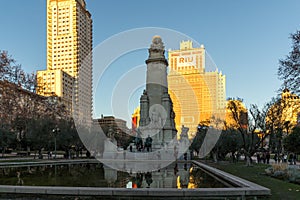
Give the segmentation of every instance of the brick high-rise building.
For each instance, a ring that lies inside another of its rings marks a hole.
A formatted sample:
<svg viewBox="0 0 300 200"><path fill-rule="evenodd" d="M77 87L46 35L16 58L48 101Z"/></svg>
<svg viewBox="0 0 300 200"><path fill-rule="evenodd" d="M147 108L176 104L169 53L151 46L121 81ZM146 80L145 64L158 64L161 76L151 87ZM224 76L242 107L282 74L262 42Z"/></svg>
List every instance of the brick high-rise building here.
<svg viewBox="0 0 300 200"><path fill-rule="evenodd" d="M73 112L73 116L80 122L91 122L92 114L92 23L91 14L87 11L85 1L83 0L47 0L47 70L37 72L37 93L44 96L59 96L68 109Z"/></svg>

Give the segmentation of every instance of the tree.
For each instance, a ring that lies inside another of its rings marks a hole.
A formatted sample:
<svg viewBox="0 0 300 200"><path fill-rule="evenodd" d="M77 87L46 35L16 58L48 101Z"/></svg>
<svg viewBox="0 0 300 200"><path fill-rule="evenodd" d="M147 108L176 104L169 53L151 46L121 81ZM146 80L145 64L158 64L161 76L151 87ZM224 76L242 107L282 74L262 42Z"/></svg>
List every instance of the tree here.
<svg viewBox="0 0 300 200"><path fill-rule="evenodd" d="M62 131L62 135L57 137L62 137L60 141L66 140L66 142L61 144L58 142L60 148L64 145L68 146L78 143L78 136L73 122L71 122L71 116L69 112L63 104L60 98L55 96L49 97L43 97L35 94L36 82L36 77L35 73L26 74L18 63L5 51L0 51L0 119L1 125L6 128L4 129L0 127L0 139L3 139L0 146L9 146L9 142L16 142L9 139L10 138L16 138L18 142L18 146L22 151L28 147L39 151L42 148L49 148L49 138L49 134L56 125L60 126Z"/></svg>
<svg viewBox="0 0 300 200"><path fill-rule="evenodd" d="M234 162L235 160L235 153L240 151L242 147L242 140L241 136L237 130L233 129L227 129L223 131L216 146L218 149L218 158L221 159L225 159L225 157L229 152Z"/></svg>
<svg viewBox="0 0 300 200"><path fill-rule="evenodd" d="M300 31L296 31L296 32L290 35L290 37L292 40L292 49L286 57L287 58L279 60L279 64L278 73L279 79L283 80L283 88L288 88L294 92L298 94L300 93Z"/></svg>
<svg viewBox="0 0 300 200"><path fill-rule="evenodd" d="M0 151L1 151L0 153L2 153L2 157L4 157L4 154L7 148L12 147L13 142L14 144L15 139L14 135L8 130L10 129L7 129L7 126L4 122L3 124L1 119L0 122Z"/></svg>
<svg viewBox="0 0 300 200"><path fill-rule="evenodd" d="M252 160L251 158L257 150L261 141L258 136L256 130L259 128L263 128L263 124L265 119L265 115L264 112L260 112L257 106L255 105L251 105L249 118L248 119L248 114L242 109L241 111L240 101L229 101L227 107L227 108L232 116L232 117L235 122L235 127L232 128L234 128L239 132L242 139L242 149L240 149L241 153L243 153L246 159L246 166L250 166Z"/></svg>
<svg viewBox="0 0 300 200"><path fill-rule="evenodd" d="M61 119L57 125L60 129L60 133L57 136L57 141L58 149L62 149L60 150L74 148L77 150L79 147L83 147L83 145L80 139L76 129L75 124L73 120L67 120ZM52 130L54 128L53 126ZM53 139L53 136L52 137Z"/></svg>
<svg viewBox="0 0 300 200"><path fill-rule="evenodd" d="M217 145L220 143L220 139L219 139L221 135L224 122L223 120L215 116L211 116L211 118L200 122L198 125L196 134L189 149L196 152L199 157L202 158L205 156L209 153L215 162L217 162L219 157L222 159L225 156L219 156L219 154L221 155L220 149L221 145Z"/></svg>
<svg viewBox="0 0 300 200"><path fill-rule="evenodd" d="M285 150L298 154L300 154L300 145L299 147L300 141L300 127L296 127L292 130L294 131L283 139L285 140L283 141Z"/></svg>
<svg viewBox="0 0 300 200"><path fill-rule="evenodd" d="M272 100L266 104L266 108L268 108L267 112L266 121L266 132L268 133L269 137L269 146L270 150L278 152L282 152L282 138L284 129L286 129L288 124L287 123L286 109L290 106L287 102L281 99L277 98L272 98Z"/></svg>
<svg viewBox="0 0 300 200"><path fill-rule="evenodd" d="M0 49L0 81L7 81L14 84L21 86L24 89L29 91L34 92L36 87L36 74L33 72L29 74L23 71L20 64L16 64L16 61L9 55L7 51L1 51Z"/></svg>
<svg viewBox="0 0 300 200"><path fill-rule="evenodd" d="M15 63L14 59L11 58L6 51L1 51L0 49L0 79L1 81L6 80L10 81L13 78L13 74L12 72L14 67L17 70L20 68L18 67L11 66ZM17 76L18 73L15 73L14 75Z"/></svg>
<svg viewBox="0 0 300 200"><path fill-rule="evenodd" d="M53 120L45 117L43 118L32 119L28 120L27 130L28 130L24 138L22 138L27 148L28 147L29 147L31 151L35 151L35 155L37 154L36 153L44 148L45 149L49 149L49 147L52 141L50 135L54 126L54 124Z"/></svg>
<svg viewBox="0 0 300 200"><path fill-rule="evenodd" d="M268 122L267 124L269 110L272 105L273 104L268 103L260 110L257 105L254 104L250 105L250 110L249 110L252 123L250 126L250 130L253 132L251 141L254 142L253 136L258 134L260 135L256 144L253 144L251 145L255 147L256 150L261 145L262 149L264 146L264 140L268 137L269 137L271 133L272 132L267 129L270 128Z"/></svg>
<svg viewBox="0 0 300 200"><path fill-rule="evenodd" d="M53 151L55 147L54 146L54 137L56 137L57 143L57 149L66 151L73 148L77 151L81 148L83 148L83 145L79 137L73 121L69 121L62 118L59 122L53 118L45 117L34 119L29 120L28 124L28 128L26 136L22 139L25 141L26 145L30 147L30 149L36 152L43 149ZM54 136L53 131L54 128L59 128L60 132Z"/></svg>
<svg viewBox="0 0 300 200"><path fill-rule="evenodd" d="M207 127L208 129L207 125L206 125L202 123L201 122L198 126L196 135L195 136L192 142L192 143L189 148L197 153L198 156L199 152L199 151L202 145L207 132Z"/></svg>

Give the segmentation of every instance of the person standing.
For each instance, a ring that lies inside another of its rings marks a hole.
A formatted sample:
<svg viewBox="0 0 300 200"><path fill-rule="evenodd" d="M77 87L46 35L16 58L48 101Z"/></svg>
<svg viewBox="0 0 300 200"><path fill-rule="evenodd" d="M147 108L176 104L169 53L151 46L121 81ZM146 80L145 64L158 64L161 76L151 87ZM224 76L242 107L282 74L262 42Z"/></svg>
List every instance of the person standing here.
<svg viewBox="0 0 300 200"><path fill-rule="evenodd" d="M264 151L262 155L262 160L265 165L266 163L266 153Z"/></svg>
<svg viewBox="0 0 300 200"><path fill-rule="evenodd" d="M289 156L289 160L288 160L291 166L292 165L293 165L294 162L293 161L294 156L293 153L290 153Z"/></svg>
<svg viewBox="0 0 300 200"><path fill-rule="evenodd" d="M293 159L294 165L296 165L297 160L297 156L294 152Z"/></svg>
<svg viewBox="0 0 300 200"><path fill-rule="evenodd" d="M283 154L283 162L286 163L287 161L287 154Z"/></svg>
<svg viewBox="0 0 300 200"><path fill-rule="evenodd" d="M270 156L269 150L268 152L267 150L266 156L266 160L267 164L269 164Z"/></svg>
<svg viewBox="0 0 300 200"><path fill-rule="evenodd" d="M283 162L283 159L282 154L278 154L278 163Z"/></svg>
<svg viewBox="0 0 300 200"><path fill-rule="evenodd" d="M257 157L257 163L260 163L261 157L260 159L260 155L257 151L256 155Z"/></svg>
<svg viewBox="0 0 300 200"><path fill-rule="evenodd" d="M278 158L278 154L276 153L275 152L274 159L275 163L277 163Z"/></svg>

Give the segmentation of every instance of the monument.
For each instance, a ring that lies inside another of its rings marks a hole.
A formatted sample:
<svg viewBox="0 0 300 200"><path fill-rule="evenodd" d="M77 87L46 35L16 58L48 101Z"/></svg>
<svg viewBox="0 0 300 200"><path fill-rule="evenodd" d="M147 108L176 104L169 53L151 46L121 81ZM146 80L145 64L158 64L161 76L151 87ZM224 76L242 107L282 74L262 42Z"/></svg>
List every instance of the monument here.
<svg viewBox="0 0 300 200"><path fill-rule="evenodd" d="M168 63L165 57L164 45L160 36L154 36L151 45L149 49L149 56L146 62L147 66L146 83L146 88L141 96L140 101L140 118L139 127L137 131L138 137L145 139L150 136L153 140L152 143L152 147L154 150L160 148L169 144L176 136L177 132L174 119L175 118L175 114L173 110L173 104L169 94L168 94L167 71Z"/></svg>

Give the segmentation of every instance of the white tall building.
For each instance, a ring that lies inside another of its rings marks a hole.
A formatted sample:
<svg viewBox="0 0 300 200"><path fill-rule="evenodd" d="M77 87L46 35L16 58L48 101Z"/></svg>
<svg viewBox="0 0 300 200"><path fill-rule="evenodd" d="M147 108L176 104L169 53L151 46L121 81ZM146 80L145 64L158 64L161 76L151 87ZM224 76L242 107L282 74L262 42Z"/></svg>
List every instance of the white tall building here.
<svg viewBox="0 0 300 200"><path fill-rule="evenodd" d="M46 96L51 96L55 95L61 97L67 102L70 102L65 106L73 112L75 118L84 123L91 122L92 114L92 22L91 15L86 8L86 4L84 0L47 0L47 70L38 72L37 76L38 82L38 86L37 93ZM56 74L62 74L55 71L62 71L74 79L62 79L54 77L50 77ZM72 95L63 93L64 88L69 88L72 87L73 91ZM45 75L47 74L52 74L49 76Z"/></svg>

